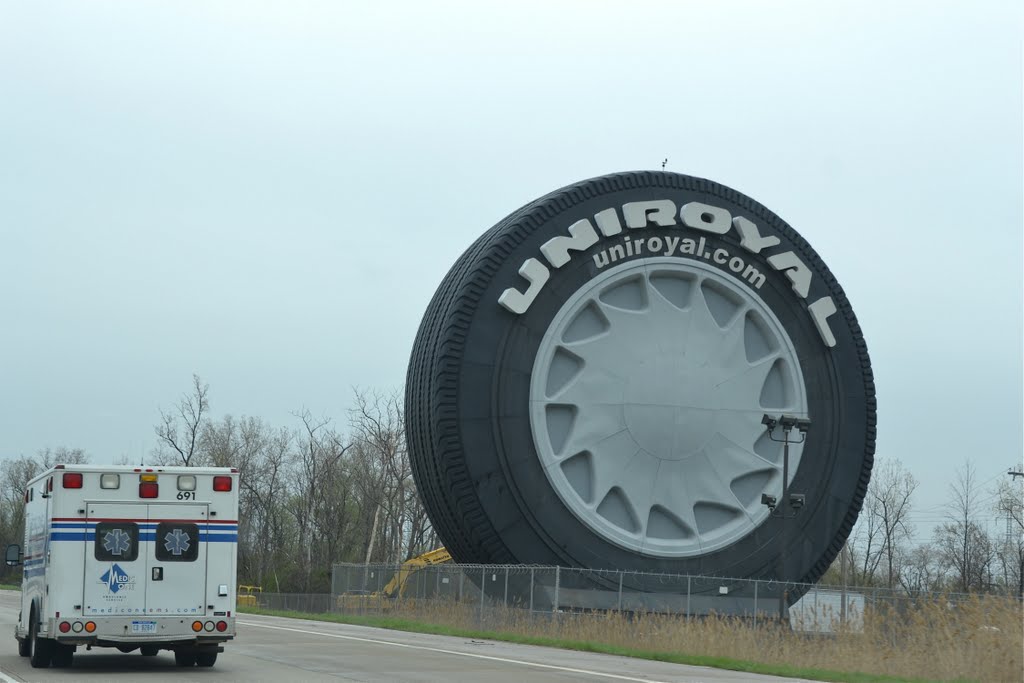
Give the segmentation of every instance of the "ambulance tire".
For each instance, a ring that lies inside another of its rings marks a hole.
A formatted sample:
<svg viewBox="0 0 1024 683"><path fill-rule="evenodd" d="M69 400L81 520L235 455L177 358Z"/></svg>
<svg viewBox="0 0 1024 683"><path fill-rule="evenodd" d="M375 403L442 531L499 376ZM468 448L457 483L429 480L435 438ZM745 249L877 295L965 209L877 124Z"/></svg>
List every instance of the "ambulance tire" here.
<svg viewBox="0 0 1024 683"><path fill-rule="evenodd" d="M33 668L48 668L51 664L53 653L54 641L47 638L42 638L38 636L39 625L37 616L34 606L30 618L30 636L31 642L30 663Z"/></svg>
<svg viewBox="0 0 1024 683"><path fill-rule="evenodd" d="M29 657L31 653L31 642L29 638L18 639L18 652L19 656L24 657Z"/></svg>
<svg viewBox="0 0 1024 683"><path fill-rule="evenodd" d="M140 646L140 652L142 656L150 657L158 654L160 648L156 646L146 645Z"/></svg>
<svg viewBox="0 0 1024 683"><path fill-rule="evenodd" d="M201 652L196 654L196 665L200 667L212 667L216 663L217 657L217 652Z"/></svg>
<svg viewBox="0 0 1024 683"><path fill-rule="evenodd" d="M176 665L180 667L190 667L196 665L196 653L188 651L175 651L174 655Z"/></svg>
<svg viewBox="0 0 1024 683"><path fill-rule="evenodd" d="M76 646L60 644L55 644L52 659L52 663L55 668L68 668L72 666Z"/></svg>

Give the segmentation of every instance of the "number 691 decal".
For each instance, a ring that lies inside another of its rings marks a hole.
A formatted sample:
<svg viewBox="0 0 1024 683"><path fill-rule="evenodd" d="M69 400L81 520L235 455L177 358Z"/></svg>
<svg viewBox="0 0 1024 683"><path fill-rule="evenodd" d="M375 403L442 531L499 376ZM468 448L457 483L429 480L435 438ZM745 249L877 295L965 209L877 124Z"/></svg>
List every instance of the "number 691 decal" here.
<svg viewBox="0 0 1024 683"><path fill-rule="evenodd" d="M177 500L195 500L195 492L191 491L180 491L177 495Z"/></svg>

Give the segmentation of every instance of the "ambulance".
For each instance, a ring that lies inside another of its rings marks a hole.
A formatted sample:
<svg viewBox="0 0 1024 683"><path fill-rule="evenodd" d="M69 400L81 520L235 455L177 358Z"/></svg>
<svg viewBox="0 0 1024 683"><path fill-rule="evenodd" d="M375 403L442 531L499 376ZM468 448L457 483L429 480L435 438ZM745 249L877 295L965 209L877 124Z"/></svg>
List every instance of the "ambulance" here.
<svg viewBox="0 0 1024 683"><path fill-rule="evenodd" d="M153 657L161 650L171 650L179 666L213 666L224 643L235 636L238 474L235 468L58 465L29 481L25 495L24 550L16 544L7 547L6 562L11 565L23 564L21 611L15 633L20 652L37 668L71 666L76 648L109 647Z"/></svg>

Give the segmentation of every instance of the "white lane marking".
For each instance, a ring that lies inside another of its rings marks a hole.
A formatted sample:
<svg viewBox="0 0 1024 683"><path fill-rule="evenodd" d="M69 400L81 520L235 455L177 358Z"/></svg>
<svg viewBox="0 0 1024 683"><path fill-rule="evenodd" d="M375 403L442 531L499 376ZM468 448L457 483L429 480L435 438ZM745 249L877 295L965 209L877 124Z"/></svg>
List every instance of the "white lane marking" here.
<svg viewBox="0 0 1024 683"><path fill-rule="evenodd" d="M472 658L529 666L585 675L639 683L669 683L647 678L638 678L615 674L567 667L493 656L449 650L432 647L407 644L383 640L338 634L326 633L294 628L240 621L236 623L246 626L275 629L300 633L386 645L411 649L422 650Z"/></svg>
<svg viewBox="0 0 1024 683"><path fill-rule="evenodd" d="M2 671L0 671L0 682L5 683L20 683L19 679L12 678Z"/></svg>

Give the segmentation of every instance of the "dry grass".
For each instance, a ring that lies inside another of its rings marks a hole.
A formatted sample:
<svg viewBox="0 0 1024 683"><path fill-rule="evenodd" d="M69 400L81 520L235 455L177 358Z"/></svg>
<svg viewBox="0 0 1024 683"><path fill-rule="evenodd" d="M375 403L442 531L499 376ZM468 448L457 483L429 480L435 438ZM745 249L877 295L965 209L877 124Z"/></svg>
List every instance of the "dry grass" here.
<svg viewBox="0 0 1024 683"><path fill-rule="evenodd" d="M907 600L895 605L884 604L868 610L863 616L862 632L819 636L795 633L771 623L754 625L748 621L732 618L687 619L668 615L629 615L621 613L536 615L523 610L487 607L482 619L478 603L404 600L387 610L387 616L452 627L459 630L488 631L525 637L588 643L637 651L731 659L770 665L929 680L1024 681L1024 624L1019 600L993 597L972 597L957 603L930 600L917 603Z"/></svg>

